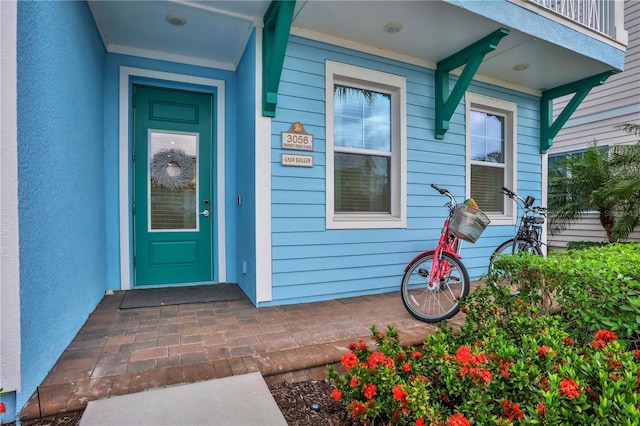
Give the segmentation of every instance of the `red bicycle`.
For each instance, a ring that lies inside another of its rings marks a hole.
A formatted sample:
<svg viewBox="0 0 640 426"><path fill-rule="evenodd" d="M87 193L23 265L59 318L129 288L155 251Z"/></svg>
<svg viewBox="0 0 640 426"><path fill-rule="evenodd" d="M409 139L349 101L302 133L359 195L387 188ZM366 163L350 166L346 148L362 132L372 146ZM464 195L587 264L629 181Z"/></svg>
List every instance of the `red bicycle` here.
<svg viewBox="0 0 640 426"><path fill-rule="evenodd" d="M470 281L467 269L462 263L460 253L463 240L475 243L490 221L486 215L475 206L467 204L457 204L455 197L447 190L434 184L430 186L450 199L445 205L449 210L449 216L445 219L437 247L423 252L416 256L405 268L401 288L402 303L412 316L421 321L432 323L451 318L459 312L459 302L468 295L470 288Z"/></svg>

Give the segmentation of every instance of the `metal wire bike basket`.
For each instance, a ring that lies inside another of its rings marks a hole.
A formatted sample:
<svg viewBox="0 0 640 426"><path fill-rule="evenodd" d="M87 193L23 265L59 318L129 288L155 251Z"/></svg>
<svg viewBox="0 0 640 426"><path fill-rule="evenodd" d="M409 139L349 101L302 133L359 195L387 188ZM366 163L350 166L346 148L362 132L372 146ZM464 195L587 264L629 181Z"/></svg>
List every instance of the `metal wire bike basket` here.
<svg viewBox="0 0 640 426"><path fill-rule="evenodd" d="M450 230L456 237L469 242L475 243L490 222L489 218L479 209L466 204L460 204L455 207L450 224Z"/></svg>

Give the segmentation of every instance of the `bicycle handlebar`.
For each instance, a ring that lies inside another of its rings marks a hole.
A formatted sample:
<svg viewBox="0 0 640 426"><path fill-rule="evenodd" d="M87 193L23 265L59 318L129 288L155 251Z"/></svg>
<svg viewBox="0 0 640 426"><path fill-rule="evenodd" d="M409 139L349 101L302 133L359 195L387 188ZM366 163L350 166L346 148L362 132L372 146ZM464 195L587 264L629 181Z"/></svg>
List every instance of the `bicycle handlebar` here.
<svg viewBox="0 0 640 426"><path fill-rule="evenodd" d="M503 186L501 189L503 193L509 197L510 198L515 198L513 197L518 195L517 194L509 189Z"/></svg>
<svg viewBox="0 0 640 426"><path fill-rule="evenodd" d="M436 190L441 194L446 196L450 199L450 203L446 204L448 205L450 209L453 209L457 204L454 196L446 189L442 188L435 184L431 184L431 187Z"/></svg>
<svg viewBox="0 0 640 426"><path fill-rule="evenodd" d="M537 214L546 215L547 208L543 207L533 207L529 204L528 206L527 200L524 199L516 193L509 189L503 186L501 189L503 193L512 199L517 198L521 203L522 201L523 206L526 210L531 211Z"/></svg>
<svg viewBox="0 0 640 426"><path fill-rule="evenodd" d="M435 184L431 184L431 187L438 191L439 192L443 195L444 195L448 192L447 190L442 188Z"/></svg>

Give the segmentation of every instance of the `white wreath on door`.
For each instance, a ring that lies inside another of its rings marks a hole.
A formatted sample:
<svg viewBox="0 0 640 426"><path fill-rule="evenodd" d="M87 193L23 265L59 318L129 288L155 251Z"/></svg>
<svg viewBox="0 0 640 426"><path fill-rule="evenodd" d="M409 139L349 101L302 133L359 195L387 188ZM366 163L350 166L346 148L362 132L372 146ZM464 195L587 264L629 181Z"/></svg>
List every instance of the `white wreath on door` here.
<svg viewBox="0 0 640 426"><path fill-rule="evenodd" d="M158 185L170 189L182 189L187 188L194 177L194 163L193 158L180 149L163 149L155 153L150 163L150 173L152 181Z"/></svg>

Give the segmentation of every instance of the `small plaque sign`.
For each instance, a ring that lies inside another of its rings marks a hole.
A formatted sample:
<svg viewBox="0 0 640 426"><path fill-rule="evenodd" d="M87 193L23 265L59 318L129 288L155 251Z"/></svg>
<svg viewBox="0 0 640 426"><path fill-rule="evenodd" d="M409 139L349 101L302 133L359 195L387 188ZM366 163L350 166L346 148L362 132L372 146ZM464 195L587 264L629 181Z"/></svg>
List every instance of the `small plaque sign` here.
<svg viewBox="0 0 640 426"><path fill-rule="evenodd" d="M313 156L309 155L282 154L281 164L284 166L309 167L313 167Z"/></svg>
<svg viewBox="0 0 640 426"><path fill-rule="evenodd" d="M306 133L303 124L300 122L296 122L292 124L291 129L287 132L282 132L282 149L288 149L309 151L313 151L313 135Z"/></svg>

